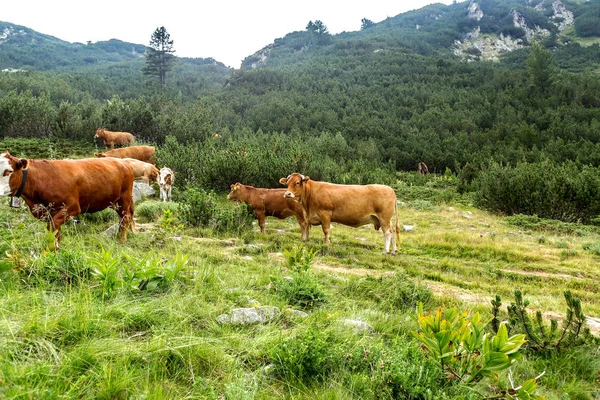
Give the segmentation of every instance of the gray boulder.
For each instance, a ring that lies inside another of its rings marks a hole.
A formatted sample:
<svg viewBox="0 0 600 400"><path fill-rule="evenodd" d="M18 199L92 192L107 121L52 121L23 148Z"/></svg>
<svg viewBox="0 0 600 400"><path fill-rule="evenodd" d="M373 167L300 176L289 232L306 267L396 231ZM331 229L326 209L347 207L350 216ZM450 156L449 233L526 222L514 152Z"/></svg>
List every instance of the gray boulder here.
<svg viewBox="0 0 600 400"><path fill-rule="evenodd" d="M143 197L147 197L154 196L156 192L152 186L142 182L133 182L133 191L132 195L134 203L139 202Z"/></svg>

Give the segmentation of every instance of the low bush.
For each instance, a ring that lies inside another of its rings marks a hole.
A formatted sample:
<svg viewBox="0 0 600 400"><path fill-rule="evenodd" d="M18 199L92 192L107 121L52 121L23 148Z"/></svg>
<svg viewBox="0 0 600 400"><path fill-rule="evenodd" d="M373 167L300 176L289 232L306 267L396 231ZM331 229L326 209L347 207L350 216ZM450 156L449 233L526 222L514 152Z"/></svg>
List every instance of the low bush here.
<svg viewBox="0 0 600 400"><path fill-rule="evenodd" d="M569 222L577 222L588 223L600 214L600 178L598 169L573 162L558 164L547 160L536 163L521 163L514 167L501 165L496 163L491 164L488 169L481 172L475 181L477 189L475 199L478 205L488 210L509 215L519 214L536 215L542 218L554 219Z"/></svg>
<svg viewBox="0 0 600 400"><path fill-rule="evenodd" d="M145 201L138 205L136 205L135 213L136 217L138 217L144 222L155 222L159 220L163 215L166 209L175 214L179 211L179 204L174 202Z"/></svg>

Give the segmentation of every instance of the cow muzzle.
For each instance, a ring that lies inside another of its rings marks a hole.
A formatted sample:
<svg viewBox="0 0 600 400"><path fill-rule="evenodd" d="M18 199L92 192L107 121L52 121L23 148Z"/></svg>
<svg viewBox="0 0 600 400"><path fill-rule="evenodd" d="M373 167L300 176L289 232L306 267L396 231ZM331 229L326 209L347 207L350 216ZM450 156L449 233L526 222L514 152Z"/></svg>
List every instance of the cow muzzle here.
<svg viewBox="0 0 600 400"><path fill-rule="evenodd" d="M285 192L283 197L286 198L293 198L295 197L293 193L289 191L287 191Z"/></svg>

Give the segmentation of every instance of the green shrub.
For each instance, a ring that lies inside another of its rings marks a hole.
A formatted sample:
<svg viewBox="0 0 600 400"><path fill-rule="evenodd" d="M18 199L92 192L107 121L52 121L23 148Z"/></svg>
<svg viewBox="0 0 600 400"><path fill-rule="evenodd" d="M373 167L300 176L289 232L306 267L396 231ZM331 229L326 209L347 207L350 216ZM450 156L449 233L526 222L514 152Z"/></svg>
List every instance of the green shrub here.
<svg viewBox="0 0 600 400"><path fill-rule="evenodd" d="M555 219L568 222L580 222L587 223L600 214L600 178L598 169L587 166L581 166L573 162L558 164L546 160L538 163L520 163L515 167L505 166L494 163L487 169L481 172L476 180L477 192L475 198L478 205L493 212L498 212L510 215L519 214L536 215L542 218Z"/></svg>
<svg viewBox="0 0 600 400"><path fill-rule="evenodd" d="M299 272L292 275L291 279L287 278L281 279L275 282L278 296L285 300L289 305L299 307L303 309L310 309L319 306L327 301L327 297L320 285L308 272Z"/></svg>
<svg viewBox="0 0 600 400"><path fill-rule="evenodd" d="M24 268L20 270L20 273L25 274L29 277L35 277L40 283L43 282L62 285L73 285L81 283L88 280L92 274L92 270L90 265L80 253L66 249L56 252L49 252L45 254L31 263L26 264Z"/></svg>
<svg viewBox="0 0 600 400"><path fill-rule="evenodd" d="M313 381L322 381L325 377L331 366L332 360L335 356L335 351L333 347L333 339L331 331L315 327L311 327L305 330L286 337L270 349L269 354L270 361L274 366L274 373L280 378L292 382L298 381L307 383Z"/></svg>
<svg viewBox="0 0 600 400"><path fill-rule="evenodd" d="M234 206L233 208L224 207L216 209L210 221L210 227L217 232L229 232L238 234L252 229L252 224L254 217L252 207L243 203Z"/></svg>
<svg viewBox="0 0 600 400"><path fill-rule="evenodd" d="M217 202L215 192L208 192L202 189L188 188L184 194L184 200L180 205L180 212L183 221L193 226L202 227L208 227L211 219L217 210Z"/></svg>
<svg viewBox="0 0 600 400"><path fill-rule="evenodd" d="M165 211L168 210L175 214L179 211L179 204L174 202L145 201L138 205L136 205L135 212L136 217L138 217L144 222L155 222L159 220L162 216Z"/></svg>

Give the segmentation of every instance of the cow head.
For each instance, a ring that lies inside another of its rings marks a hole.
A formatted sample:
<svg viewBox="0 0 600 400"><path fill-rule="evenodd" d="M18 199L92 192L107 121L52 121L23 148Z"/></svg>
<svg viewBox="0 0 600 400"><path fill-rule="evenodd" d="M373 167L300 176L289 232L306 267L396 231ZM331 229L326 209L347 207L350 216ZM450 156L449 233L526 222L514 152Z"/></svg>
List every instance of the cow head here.
<svg viewBox="0 0 600 400"><path fill-rule="evenodd" d="M298 173L294 173L285 178L281 178L280 183L285 186L287 186L287 190L284 194L284 197L293 199L297 201L301 201L303 196L304 191L307 183L311 178Z"/></svg>
<svg viewBox="0 0 600 400"><path fill-rule="evenodd" d="M243 186L238 182L235 184L230 185L230 192L227 197L227 199L237 201L241 201L241 190Z"/></svg>
<svg viewBox="0 0 600 400"><path fill-rule="evenodd" d="M102 136L104 132L104 128L98 128L94 137L94 138L98 138L102 137Z"/></svg>
<svg viewBox="0 0 600 400"><path fill-rule="evenodd" d="M160 175L158 168L157 168L154 166L152 166L148 175L148 178L150 182L158 182L159 180L159 173Z"/></svg>
<svg viewBox="0 0 600 400"><path fill-rule="evenodd" d="M165 167L160 170L158 181L159 185L172 185L174 181L174 175L172 171L168 168Z"/></svg>
<svg viewBox="0 0 600 400"><path fill-rule="evenodd" d="M99 158L106 157L108 157L103 153L95 153L95 157Z"/></svg>
<svg viewBox="0 0 600 400"><path fill-rule="evenodd" d="M27 168L28 164L28 160L24 159L19 159L13 156L8 152L0 154L0 195L4 196L7 195L11 195L13 191L10 186L11 175L12 176L14 172L24 168Z"/></svg>

